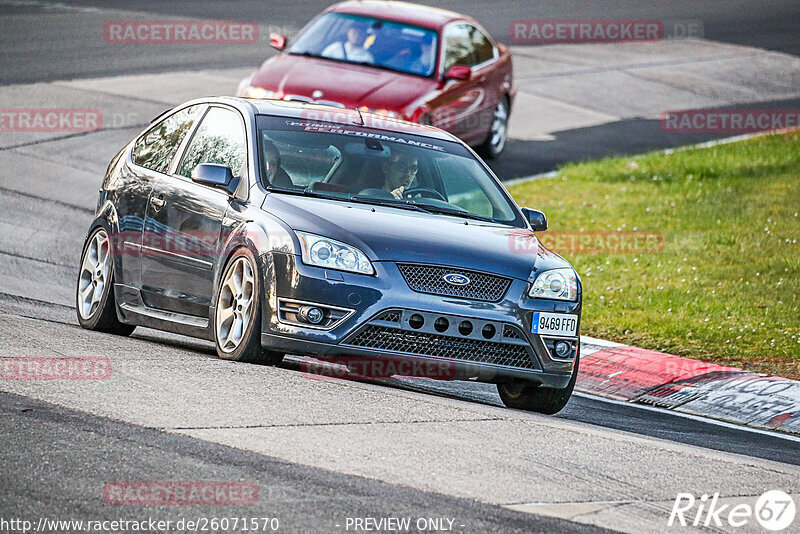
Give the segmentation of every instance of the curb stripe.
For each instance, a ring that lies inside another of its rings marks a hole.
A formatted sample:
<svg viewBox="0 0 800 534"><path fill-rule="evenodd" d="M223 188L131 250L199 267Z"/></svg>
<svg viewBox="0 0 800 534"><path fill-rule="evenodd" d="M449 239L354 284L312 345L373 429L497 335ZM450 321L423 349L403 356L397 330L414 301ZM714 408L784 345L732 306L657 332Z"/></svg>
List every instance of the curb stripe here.
<svg viewBox="0 0 800 534"><path fill-rule="evenodd" d="M617 400L653 406L760 428L800 434L800 382L779 377L767 376L747 371L625 345L610 347L584 341L582 345L581 364L576 389L585 392Z"/></svg>

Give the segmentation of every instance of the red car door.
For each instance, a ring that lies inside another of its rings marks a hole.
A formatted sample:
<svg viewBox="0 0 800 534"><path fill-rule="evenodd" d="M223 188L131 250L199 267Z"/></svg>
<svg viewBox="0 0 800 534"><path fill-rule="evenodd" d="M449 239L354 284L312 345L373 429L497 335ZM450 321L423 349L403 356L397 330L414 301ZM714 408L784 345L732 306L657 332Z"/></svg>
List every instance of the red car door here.
<svg viewBox="0 0 800 534"><path fill-rule="evenodd" d="M497 51L481 30L466 22L455 22L444 27L443 34L443 49L439 72L444 84L440 95L431 102L433 124L449 131L470 144L480 143L486 136L499 92L493 88L502 78L502 73L498 71ZM446 75L451 67L457 65L469 66L472 70L469 80L446 79Z"/></svg>

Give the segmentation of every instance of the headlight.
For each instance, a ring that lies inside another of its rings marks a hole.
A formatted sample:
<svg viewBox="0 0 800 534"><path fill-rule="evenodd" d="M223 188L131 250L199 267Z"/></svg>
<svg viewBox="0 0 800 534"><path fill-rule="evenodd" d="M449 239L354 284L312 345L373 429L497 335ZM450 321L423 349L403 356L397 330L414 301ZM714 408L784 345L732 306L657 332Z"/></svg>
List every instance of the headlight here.
<svg viewBox="0 0 800 534"><path fill-rule="evenodd" d="M575 272L569 268L562 268L545 271L539 274L529 292L529 296L536 298L543 298L572 301L577 299L578 284Z"/></svg>
<svg viewBox="0 0 800 534"><path fill-rule="evenodd" d="M283 97L283 94L278 91L269 90L264 88L249 85L243 89L242 96L248 98L274 98L279 99Z"/></svg>
<svg viewBox="0 0 800 534"><path fill-rule="evenodd" d="M362 251L350 245L324 237L304 232L295 231L301 245L302 259L303 263L319 267L341 270L370 275L374 273L374 269L370 261Z"/></svg>

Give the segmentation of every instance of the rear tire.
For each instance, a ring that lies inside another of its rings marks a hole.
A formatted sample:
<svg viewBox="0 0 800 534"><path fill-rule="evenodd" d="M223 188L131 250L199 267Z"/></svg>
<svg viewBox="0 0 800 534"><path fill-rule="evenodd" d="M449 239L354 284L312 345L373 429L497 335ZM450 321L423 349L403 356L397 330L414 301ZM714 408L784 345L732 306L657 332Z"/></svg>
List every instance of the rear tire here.
<svg viewBox="0 0 800 534"><path fill-rule="evenodd" d="M76 291L76 311L79 324L85 329L125 336L130 335L137 326L121 323L118 318L114 293L114 268L113 253L108 235L104 228L99 227L90 234L85 243L82 254Z"/></svg>
<svg viewBox="0 0 800 534"><path fill-rule="evenodd" d="M261 347L261 291L255 257L249 249L242 247L235 251L228 261L222 276L217 295L214 318L214 336L217 353L220 358L234 361L272 365L277 365L283 360L284 354L265 350Z"/></svg>
<svg viewBox="0 0 800 534"><path fill-rule="evenodd" d="M505 406L512 408L552 415L562 410L567 404L573 392L578 373L579 359L576 355L574 368L568 385L562 389L545 387L523 381L506 382L497 384L498 392Z"/></svg>

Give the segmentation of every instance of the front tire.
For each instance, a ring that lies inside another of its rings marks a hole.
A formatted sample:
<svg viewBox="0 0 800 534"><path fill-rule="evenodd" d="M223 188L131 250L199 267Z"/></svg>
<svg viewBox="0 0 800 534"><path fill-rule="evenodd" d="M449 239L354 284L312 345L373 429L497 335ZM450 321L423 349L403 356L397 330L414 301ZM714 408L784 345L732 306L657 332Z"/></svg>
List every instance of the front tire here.
<svg viewBox="0 0 800 534"><path fill-rule="evenodd" d="M579 359L576 355L575 363L570 381L566 387L561 389L555 388L549 388L523 381L517 380L510 382L497 383L497 389L502 401L506 407L552 415L558 413L566 406L573 392L578 373Z"/></svg>
<svg viewBox="0 0 800 534"><path fill-rule="evenodd" d="M478 153L488 159L495 159L499 157L505 148L507 140L508 130L508 122L510 114L510 106L508 96L503 96L497 104L494 110L490 127L486 138L483 142L477 149Z"/></svg>
<svg viewBox="0 0 800 534"><path fill-rule="evenodd" d="M264 350L260 344L261 326L260 284L254 254L248 249L243 247L234 252L226 265L218 290L214 318L214 332L215 344L218 356L223 359L242 362L276 365L282 361L284 354Z"/></svg>
<svg viewBox="0 0 800 534"><path fill-rule="evenodd" d="M117 314L115 298L113 289L114 283L114 264L112 251L108 234L104 228L100 227L92 232L86 241L82 253L76 293L76 311L79 324L86 329L127 336L133 332L136 326L120 322Z"/></svg>

